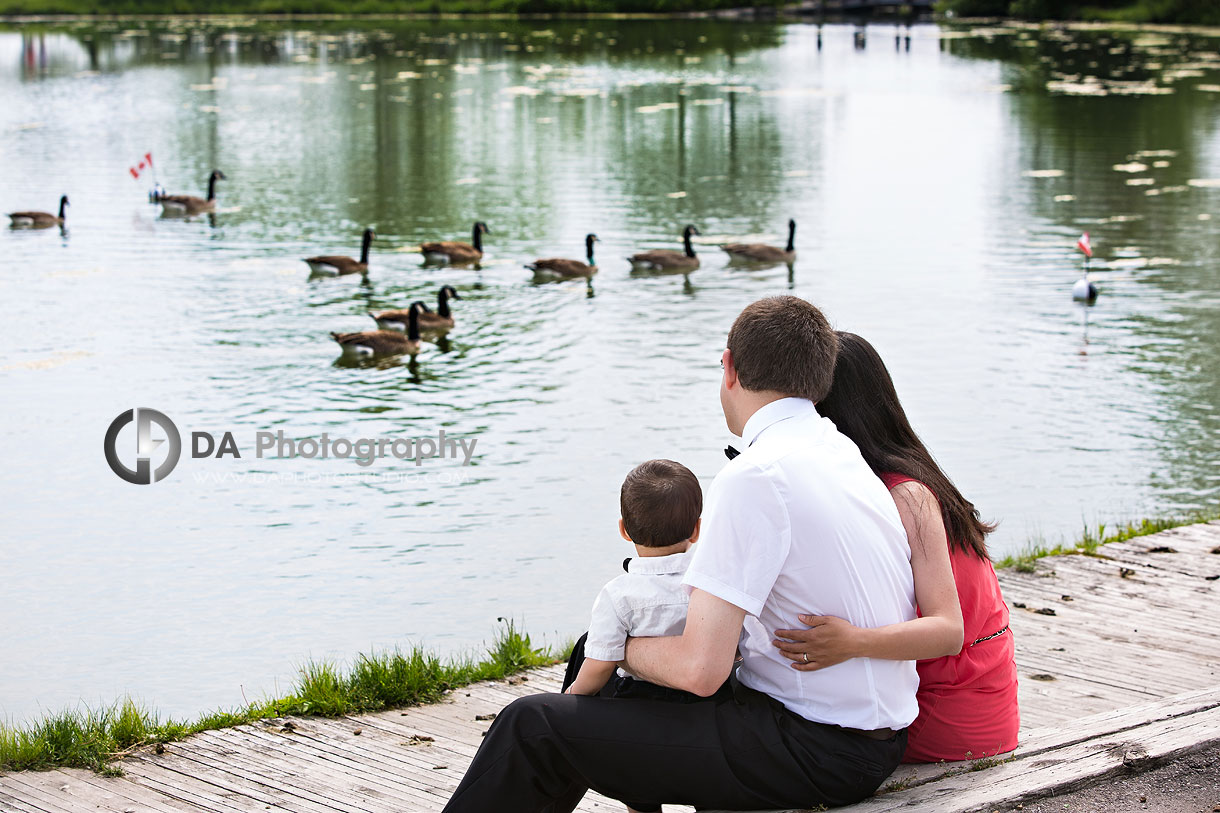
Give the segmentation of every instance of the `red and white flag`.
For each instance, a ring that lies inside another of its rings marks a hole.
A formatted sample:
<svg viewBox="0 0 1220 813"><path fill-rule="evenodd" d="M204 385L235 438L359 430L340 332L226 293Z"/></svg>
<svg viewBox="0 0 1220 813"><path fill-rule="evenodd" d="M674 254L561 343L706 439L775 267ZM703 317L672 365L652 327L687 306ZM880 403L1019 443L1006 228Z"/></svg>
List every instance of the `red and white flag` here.
<svg viewBox="0 0 1220 813"><path fill-rule="evenodd" d="M152 168L153 163L152 159L151 152L147 152L143 157L138 163L138 164L129 168L129 171L134 179L139 179L140 175L144 170Z"/></svg>
<svg viewBox="0 0 1220 813"><path fill-rule="evenodd" d="M1076 247L1087 257L1091 258L1093 254L1089 235L1086 231L1081 236L1076 243Z"/></svg>

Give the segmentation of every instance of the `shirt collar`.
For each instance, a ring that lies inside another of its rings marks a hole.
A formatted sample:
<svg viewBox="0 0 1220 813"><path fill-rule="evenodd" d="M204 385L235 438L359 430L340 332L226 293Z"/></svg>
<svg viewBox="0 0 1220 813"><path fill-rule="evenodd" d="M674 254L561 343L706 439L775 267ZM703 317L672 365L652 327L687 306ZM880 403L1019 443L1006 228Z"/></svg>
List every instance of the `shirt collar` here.
<svg viewBox="0 0 1220 813"><path fill-rule="evenodd" d="M747 446L751 445L765 430L777 423L790 418L817 413L812 401L804 398L792 397L785 397L769 403L760 408L747 420L741 435Z"/></svg>
<svg viewBox="0 0 1220 813"><path fill-rule="evenodd" d="M653 575L684 574L694 552L693 546L684 552L664 556L646 557L638 557L630 559L627 569L629 573Z"/></svg>

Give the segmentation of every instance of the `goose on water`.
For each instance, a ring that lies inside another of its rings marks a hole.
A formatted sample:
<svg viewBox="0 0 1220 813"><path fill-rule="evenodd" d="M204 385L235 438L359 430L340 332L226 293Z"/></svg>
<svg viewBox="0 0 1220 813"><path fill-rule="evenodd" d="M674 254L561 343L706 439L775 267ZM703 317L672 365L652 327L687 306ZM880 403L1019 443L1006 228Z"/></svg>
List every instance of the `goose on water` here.
<svg viewBox="0 0 1220 813"><path fill-rule="evenodd" d="M472 243L466 243L458 241L448 241L426 242L422 244L420 248L426 262L433 264L466 264L479 261L483 257L482 235L491 233L485 223L479 221L474 224L472 231Z"/></svg>
<svg viewBox="0 0 1220 813"><path fill-rule="evenodd" d="M589 233L585 239L587 262L582 262L577 260L562 258L554 258L538 259L524 266L539 275L548 274L566 278L589 277L597 273L598 269L594 260L594 243L600 240L595 234Z"/></svg>
<svg viewBox="0 0 1220 813"><path fill-rule="evenodd" d="M406 334L390 330L382 330L347 333L331 332L331 336L341 347L345 358L367 358L419 353L421 346L418 316L422 307L418 304L413 304L409 311Z"/></svg>
<svg viewBox="0 0 1220 813"><path fill-rule="evenodd" d="M360 259L357 260L347 256L327 255L305 258L304 262L308 264L313 274L319 275L338 276L354 274L367 274L368 270L369 252L371 241L376 236L372 228L366 228L363 233Z"/></svg>
<svg viewBox="0 0 1220 813"><path fill-rule="evenodd" d="M32 228L37 229L55 226L63 226L65 222L66 208L69 204L68 195L62 195L59 204L58 215L41 211L25 211L9 213L12 228Z"/></svg>
<svg viewBox="0 0 1220 813"><path fill-rule="evenodd" d="M782 248L762 243L735 243L724 244L719 247L728 254L731 262L779 264L793 264L796 257L794 242L796 226L795 220L788 220L788 238L786 247Z"/></svg>
<svg viewBox="0 0 1220 813"><path fill-rule="evenodd" d="M638 253L628 258L634 269L640 271L692 271L700 267L700 261L692 246L691 237L700 233L694 225L687 225L683 231L683 239L684 251L680 252L672 250L655 250Z"/></svg>
<svg viewBox="0 0 1220 813"><path fill-rule="evenodd" d="M452 286L446 284L438 292L438 307L436 313L429 310L421 303L413 303L412 308L417 304L421 306L417 315L418 324L421 331L441 332L451 329L456 323L449 304L450 300L461 300L460 296ZM411 308L406 309L390 310L377 313L369 312L369 316L373 318L381 329L403 332L407 330Z"/></svg>
<svg viewBox="0 0 1220 813"><path fill-rule="evenodd" d="M190 195L168 195L162 194L157 197L157 202L161 203L163 214L168 215L190 215L214 211L216 204L216 180L223 180L227 178L220 170L213 170L208 179L206 199Z"/></svg>

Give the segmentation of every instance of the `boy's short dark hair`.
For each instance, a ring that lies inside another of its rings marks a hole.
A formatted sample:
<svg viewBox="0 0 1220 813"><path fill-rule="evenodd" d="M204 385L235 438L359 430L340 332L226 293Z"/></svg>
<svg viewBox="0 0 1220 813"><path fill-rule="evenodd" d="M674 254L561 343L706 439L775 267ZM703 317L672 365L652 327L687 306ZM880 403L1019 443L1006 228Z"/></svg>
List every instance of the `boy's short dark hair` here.
<svg viewBox="0 0 1220 813"><path fill-rule="evenodd" d="M635 544L647 547L665 547L689 539L694 533L696 523L701 515L703 502L701 488L695 475L686 467L672 460L657 459L642 463L629 473L623 483L620 496L621 514L627 533Z"/></svg>
<svg viewBox="0 0 1220 813"><path fill-rule="evenodd" d="M752 391L771 391L819 402L829 393L838 351L838 337L821 311L809 302L794 296L776 296L759 300L746 307L736 319L730 331L727 344L742 387Z"/></svg>

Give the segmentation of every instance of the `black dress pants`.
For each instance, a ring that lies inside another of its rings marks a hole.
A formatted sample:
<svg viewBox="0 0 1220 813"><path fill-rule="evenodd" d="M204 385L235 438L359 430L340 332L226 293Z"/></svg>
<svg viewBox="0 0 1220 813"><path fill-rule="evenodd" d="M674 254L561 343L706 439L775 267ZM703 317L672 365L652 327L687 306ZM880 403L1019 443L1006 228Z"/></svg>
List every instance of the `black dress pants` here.
<svg viewBox="0 0 1220 813"><path fill-rule="evenodd" d="M766 695L735 683L733 692L723 692L707 702L679 703L656 700L541 694L517 699L498 715L444 813L567 813L575 808L589 788L614 799L641 799L706 808L750 810L849 804L869 796L899 764L906 744L906 731L881 741L850 730L805 720Z"/></svg>

